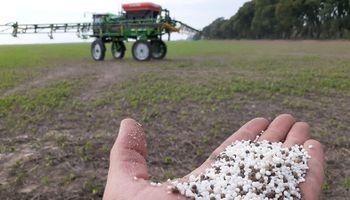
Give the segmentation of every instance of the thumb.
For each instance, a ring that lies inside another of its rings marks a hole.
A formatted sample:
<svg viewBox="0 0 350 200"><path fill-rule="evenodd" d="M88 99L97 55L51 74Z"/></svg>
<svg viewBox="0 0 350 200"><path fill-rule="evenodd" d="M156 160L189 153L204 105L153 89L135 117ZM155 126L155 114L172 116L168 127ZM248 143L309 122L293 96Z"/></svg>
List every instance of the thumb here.
<svg viewBox="0 0 350 200"><path fill-rule="evenodd" d="M119 133L117 139L112 148L110 156L110 168L109 173L117 173L125 178L131 177L136 177L146 179L148 179L148 171L146 159L147 157L147 146L145 134L140 124L132 119L124 119L121 123ZM110 177L114 175L109 174Z"/></svg>

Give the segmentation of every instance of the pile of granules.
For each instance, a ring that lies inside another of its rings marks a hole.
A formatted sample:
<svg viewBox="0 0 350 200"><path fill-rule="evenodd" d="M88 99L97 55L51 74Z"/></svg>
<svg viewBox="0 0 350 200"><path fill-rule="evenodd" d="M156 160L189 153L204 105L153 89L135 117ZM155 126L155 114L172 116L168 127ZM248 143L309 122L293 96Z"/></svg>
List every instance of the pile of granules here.
<svg viewBox="0 0 350 200"><path fill-rule="evenodd" d="M198 176L190 176L188 182L173 181L171 191L174 193L179 193L191 199L200 200L231 200L242 199L246 200L291 199L301 199L299 184L305 181L304 178L308 169L307 162L310 157L305 149L301 146L296 145L290 148L283 148L281 143L273 143L266 141L257 142L247 141L237 141L226 148L217 158L210 168Z"/></svg>

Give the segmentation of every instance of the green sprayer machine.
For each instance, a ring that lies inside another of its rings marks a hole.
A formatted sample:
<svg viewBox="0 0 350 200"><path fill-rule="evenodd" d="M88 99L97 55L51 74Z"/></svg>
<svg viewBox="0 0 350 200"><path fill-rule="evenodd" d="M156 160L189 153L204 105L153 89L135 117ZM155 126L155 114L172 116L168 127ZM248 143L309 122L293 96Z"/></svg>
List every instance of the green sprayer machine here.
<svg viewBox="0 0 350 200"><path fill-rule="evenodd" d="M47 33L52 40L54 32L61 32L66 33L74 31L80 37L84 39L91 37L95 39L91 45L91 54L93 59L97 61L104 61L106 50L105 43L111 43L111 48L112 54L115 59L123 59L126 50L125 41L134 40L132 47L132 52L133 58L139 61L146 61L150 59L163 59L166 55L167 51L167 47L161 36L168 35L168 40L170 40L170 34L174 32L180 32L192 35L200 35L200 31L186 24L171 18L168 10L163 8L159 5L152 3L131 3L122 5L123 11L117 14L92 14L93 19L92 23L70 23L48 24L25 24L11 23L0 26L5 28L0 31L5 32L11 30L14 38L19 34L30 33Z"/></svg>

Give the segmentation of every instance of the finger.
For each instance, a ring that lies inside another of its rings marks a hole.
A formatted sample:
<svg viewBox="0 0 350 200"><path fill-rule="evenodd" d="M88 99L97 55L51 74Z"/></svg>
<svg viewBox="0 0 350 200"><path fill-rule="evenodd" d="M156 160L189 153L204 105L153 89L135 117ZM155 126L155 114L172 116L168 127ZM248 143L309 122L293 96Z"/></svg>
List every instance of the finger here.
<svg viewBox="0 0 350 200"><path fill-rule="evenodd" d="M303 199L311 200L315 200L319 199L319 195L320 195L324 178L324 156L322 144L315 140L309 140L305 142L304 147L308 152L311 157L308 162L308 165L309 169L306 176L306 181L300 184L301 194L302 192Z"/></svg>
<svg viewBox="0 0 350 200"><path fill-rule="evenodd" d="M262 132L264 130L265 130L269 123L267 119L261 118L257 118L250 121L244 125L236 132L221 144L211 155L200 167L195 170L190 174L188 175L195 174L199 174L205 171L205 169L209 168L219 154L225 150L225 148L234 142L240 140L255 140L256 136Z"/></svg>
<svg viewBox="0 0 350 200"><path fill-rule="evenodd" d="M148 199L147 197L153 196L152 199L159 199L179 200L186 199L178 194L168 194L169 189L165 185L155 187L148 181L148 173L146 161L147 153L146 138L143 130L140 124L131 119L126 119L121 122L119 133L111 151L110 160L110 166L108 174L107 181L103 198L104 200L117 199Z"/></svg>
<svg viewBox="0 0 350 200"><path fill-rule="evenodd" d="M132 177L136 177L146 179L148 179L148 170L146 161L147 155L147 147L145 135L141 125L132 119L126 119L122 121L117 139L111 151L110 160L110 173L122 173L127 176Z"/></svg>
<svg viewBox="0 0 350 200"><path fill-rule="evenodd" d="M279 142L285 140L286 137L289 131L295 122L295 121L294 117L288 114L283 114L281 115L280 115L273 120L267 129L261 136L259 139L259 141L265 140L273 142Z"/></svg>
<svg viewBox="0 0 350 200"><path fill-rule="evenodd" d="M289 148L295 145L301 145L305 143L310 137L310 127L307 123L303 122L298 122L294 124L288 134L286 140L283 145L283 147Z"/></svg>

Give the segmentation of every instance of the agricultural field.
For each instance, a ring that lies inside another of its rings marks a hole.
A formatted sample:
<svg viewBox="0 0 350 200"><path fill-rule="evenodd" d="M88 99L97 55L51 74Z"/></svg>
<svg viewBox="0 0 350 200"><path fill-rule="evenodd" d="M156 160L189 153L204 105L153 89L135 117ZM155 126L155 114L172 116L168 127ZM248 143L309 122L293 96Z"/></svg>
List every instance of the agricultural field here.
<svg viewBox="0 0 350 200"><path fill-rule="evenodd" d="M248 120L257 117L264 117L270 120L282 113L291 113L299 120L311 123L313 137L324 144L326 164L326 180L323 186L322 199L344 199L350 195L350 41L199 41L195 42L168 42L168 57L161 61L139 62L132 60L130 53L131 44L127 45L128 51L125 59L120 61L113 60L108 48L108 56L104 62L95 62L90 57L90 44L29 45L23 46L0 46L0 199L101 199L108 170L109 152L117 135L120 121L125 118L130 117L140 121L146 131L149 150L148 162L153 180L162 181L171 178L184 176L203 162L218 145Z"/></svg>

